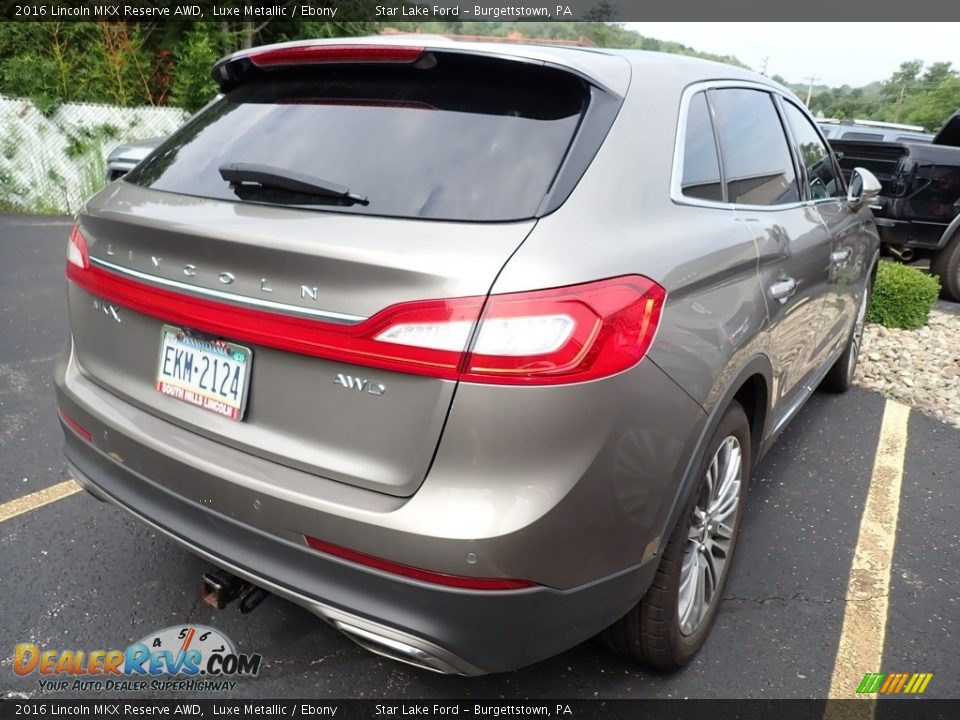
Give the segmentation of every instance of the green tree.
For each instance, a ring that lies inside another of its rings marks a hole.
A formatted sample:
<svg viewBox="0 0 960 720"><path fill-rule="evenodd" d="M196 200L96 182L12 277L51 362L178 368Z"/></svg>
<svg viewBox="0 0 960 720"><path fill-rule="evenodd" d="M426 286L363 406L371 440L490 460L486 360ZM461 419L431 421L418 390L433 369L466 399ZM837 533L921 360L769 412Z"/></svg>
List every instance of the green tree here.
<svg viewBox="0 0 960 720"><path fill-rule="evenodd" d="M174 61L173 74L174 78L169 97L171 104L181 107L191 112L198 110L215 96L218 88L210 73L212 66L220 57L209 28L198 23L187 35L182 43L173 51Z"/></svg>
<svg viewBox="0 0 960 720"><path fill-rule="evenodd" d="M903 62L884 85L883 94L886 99L893 102L892 120L896 123L900 121L902 106L907 93L918 85L919 76L923 66L923 61L919 59Z"/></svg>
<svg viewBox="0 0 960 720"><path fill-rule="evenodd" d="M153 73L153 55L147 44L148 30L137 24L99 22L94 24L95 30L88 37L88 44L83 51L84 59L78 65L76 71L83 84L87 86L86 93L99 101L124 106L154 104L150 80Z"/></svg>
<svg viewBox="0 0 960 720"><path fill-rule="evenodd" d="M78 54L74 49L81 44L90 23L0 23L0 86L5 94L31 98L42 111L47 112L61 102L77 99L78 88L77 81Z"/></svg>
<svg viewBox="0 0 960 720"><path fill-rule="evenodd" d="M933 62L926 70L921 78L921 82L925 89L933 89L940 85L943 81L951 77L954 77L958 74L953 70L951 62Z"/></svg>
<svg viewBox="0 0 960 720"><path fill-rule="evenodd" d="M151 87L155 61L148 44L148 32L138 24L79 22L43 22L39 23L0 23L0 85L5 93L32 98L41 110L48 111L60 103L70 101L104 102L125 105L154 104L154 98Z"/></svg>
<svg viewBox="0 0 960 720"><path fill-rule="evenodd" d="M924 93L915 107L906 118L908 122L922 126L931 131L936 131L960 106L960 78L954 73L941 81L937 87Z"/></svg>

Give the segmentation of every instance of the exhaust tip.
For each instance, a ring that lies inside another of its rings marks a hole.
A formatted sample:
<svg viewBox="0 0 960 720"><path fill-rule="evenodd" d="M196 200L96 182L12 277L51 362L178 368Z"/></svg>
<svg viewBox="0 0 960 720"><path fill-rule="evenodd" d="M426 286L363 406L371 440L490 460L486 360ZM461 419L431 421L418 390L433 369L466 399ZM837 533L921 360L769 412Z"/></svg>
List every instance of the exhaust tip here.
<svg viewBox="0 0 960 720"><path fill-rule="evenodd" d="M423 669L442 674L462 675L463 673L440 658L422 649L392 637L388 637L338 620L333 620L334 626L360 646L373 653L387 658Z"/></svg>
<svg viewBox="0 0 960 720"><path fill-rule="evenodd" d="M908 247L899 247L890 245L887 250L901 262L910 262L914 257L914 250Z"/></svg>

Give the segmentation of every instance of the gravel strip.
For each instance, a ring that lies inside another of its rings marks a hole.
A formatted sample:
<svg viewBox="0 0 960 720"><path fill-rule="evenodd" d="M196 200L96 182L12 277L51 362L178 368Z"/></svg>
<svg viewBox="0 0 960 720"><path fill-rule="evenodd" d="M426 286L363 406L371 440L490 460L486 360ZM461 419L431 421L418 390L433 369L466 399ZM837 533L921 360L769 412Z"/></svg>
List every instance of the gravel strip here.
<svg viewBox="0 0 960 720"><path fill-rule="evenodd" d="M855 380L856 384L907 404L942 421L960 428L960 315L933 308L926 326L914 331L885 328L877 324L867 324Z"/></svg>

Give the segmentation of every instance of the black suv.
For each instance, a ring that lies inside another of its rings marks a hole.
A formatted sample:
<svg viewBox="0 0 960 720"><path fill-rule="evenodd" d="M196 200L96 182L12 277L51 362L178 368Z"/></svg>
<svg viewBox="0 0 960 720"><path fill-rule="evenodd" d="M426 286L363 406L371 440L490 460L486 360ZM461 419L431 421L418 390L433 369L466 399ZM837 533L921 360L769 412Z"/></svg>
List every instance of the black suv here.
<svg viewBox="0 0 960 720"><path fill-rule="evenodd" d="M839 156L841 167L848 180L853 167L864 167L872 171L881 182L881 196L874 207L877 225L884 245L891 254L904 261L929 256L931 271L940 277L945 296L960 303L960 110L951 116L930 143L834 140L830 143Z"/></svg>

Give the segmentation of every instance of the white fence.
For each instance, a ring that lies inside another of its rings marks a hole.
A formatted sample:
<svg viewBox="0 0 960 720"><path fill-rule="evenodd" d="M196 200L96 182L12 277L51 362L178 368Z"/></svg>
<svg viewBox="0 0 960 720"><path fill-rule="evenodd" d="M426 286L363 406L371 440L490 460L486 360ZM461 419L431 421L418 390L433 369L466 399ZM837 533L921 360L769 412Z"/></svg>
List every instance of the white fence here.
<svg viewBox="0 0 960 720"><path fill-rule="evenodd" d="M17 206L37 212L74 213L87 197L101 188L105 181L106 157L113 148L122 143L171 133L187 119L188 113L181 109L152 107L130 108L82 103L64 103L48 118L28 100L0 96L0 205Z"/></svg>

